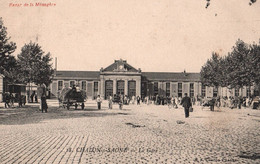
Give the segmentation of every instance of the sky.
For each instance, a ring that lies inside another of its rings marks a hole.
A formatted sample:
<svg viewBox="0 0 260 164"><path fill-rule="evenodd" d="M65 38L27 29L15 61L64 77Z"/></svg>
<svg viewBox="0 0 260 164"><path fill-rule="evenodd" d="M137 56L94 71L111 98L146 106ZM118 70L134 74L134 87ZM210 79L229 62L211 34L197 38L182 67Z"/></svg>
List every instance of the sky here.
<svg viewBox="0 0 260 164"><path fill-rule="evenodd" d="M0 16L3 20L11 40L17 44L17 49L13 55L19 54L23 45L31 41L38 43L46 53L50 52L53 58L57 58L58 70L99 71L101 67L105 68L116 60L121 59L127 60L129 64L136 68L140 68L144 72L181 72L185 70L188 72L200 72L200 69L211 56L213 51L218 53L223 56L232 50L232 47L239 38L248 43L259 43L260 35L260 0L250 6L248 0L211 0L210 6L206 9L206 0L94 0L1 0L0 5ZM35 6L36 2L41 3L49 3L56 4L48 7ZM26 3L35 5L33 6L23 6ZM21 4L20 8L11 4Z"/></svg>

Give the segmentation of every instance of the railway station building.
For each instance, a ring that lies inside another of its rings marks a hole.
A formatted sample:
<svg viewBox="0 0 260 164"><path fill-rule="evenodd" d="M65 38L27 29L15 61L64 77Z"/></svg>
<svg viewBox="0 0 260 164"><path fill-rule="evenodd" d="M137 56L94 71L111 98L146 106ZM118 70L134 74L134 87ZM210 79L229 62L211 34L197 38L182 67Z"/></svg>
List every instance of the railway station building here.
<svg viewBox="0 0 260 164"><path fill-rule="evenodd" d="M125 60L119 59L121 60L116 60L110 65L105 68L102 68L98 71L56 71L52 84L50 86L50 90L53 97L57 97L60 91L65 87L71 87L74 85L78 86L81 89L86 91L88 98L95 99L99 95L105 99L110 95L121 94L129 96L139 96L144 97L149 96L149 97L158 95L160 96L169 97L174 96L183 97L185 92L191 97L201 96L206 97L211 97L219 95L226 96L245 95L249 94L248 89L244 89L237 90L235 89L229 90L226 88L215 88L211 87L203 86L200 81L200 73L176 72L142 72L140 68L136 68L132 66Z"/></svg>

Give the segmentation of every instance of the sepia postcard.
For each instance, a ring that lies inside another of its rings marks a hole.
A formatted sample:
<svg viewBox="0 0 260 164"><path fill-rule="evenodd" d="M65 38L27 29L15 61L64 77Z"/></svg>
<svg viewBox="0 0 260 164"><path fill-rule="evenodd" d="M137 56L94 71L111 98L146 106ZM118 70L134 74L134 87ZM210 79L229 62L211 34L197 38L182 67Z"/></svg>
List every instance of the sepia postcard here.
<svg viewBox="0 0 260 164"><path fill-rule="evenodd" d="M76 163L170 163L260 163L260 43L260 0L82 0L0 0L0 7L0 164L17 163L51 163L55 164Z"/></svg>

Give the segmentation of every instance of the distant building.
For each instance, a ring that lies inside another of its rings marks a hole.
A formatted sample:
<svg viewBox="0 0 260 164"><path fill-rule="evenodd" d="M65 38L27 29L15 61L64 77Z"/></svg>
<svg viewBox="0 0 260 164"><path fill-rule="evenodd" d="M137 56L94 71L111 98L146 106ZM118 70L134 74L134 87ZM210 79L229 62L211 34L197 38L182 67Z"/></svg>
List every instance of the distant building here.
<svg viewBox="0 0 260 164"><path fill-rule="evenodd" d="M131 96L139 96L143 97L147 96L151 97L157 95L167 97L175 96L182 97L186 92L191 97L195 97L200 96L204 97L225 96L248 96L254 94L254 87L245 87L241 89L216 88L212 87L203 86L200 81L200 73L174 72L142 72L140 68L138 70L132 66L125 60L115 60L112 64L105 68L101 68L100 71L55 71L53 82L49 85L51 97L58 97L61 90L65 87L71 87L75 85L81 89L86 91L88 98L96 99L97 95L101 95L101 97L106 99L110 95L121 94ZM13 92L11 87L5 87L4 76L0 75L0 102L2 102L2 93L7 92ZM26 91L21 91L29 98L32 92L37 90L37 86L32 84L26 86ZM21 92L19 88L14 90Z"/></svg>
<svg viewBox="0 0 260 164"><path fill-rule="evenodd" d="M154 96L158 95L166 97L176 96L181 97L187 92L190 97L195 96L212 97L220 91L215 90L211 87L202 86L199 73L192 73L182 72L178 73L172 72L142 72L140 68L138 69L135 68L129 64L128 64L126 60L115 60L112 64L105 68L101 68L100 71L56 71L52 84L50 86L51 94L56 97L57 97L60 91L65 87L71 87L74 85L76 85L87 92L87 97L95 99L99 95L106 99L109 95L120 94L131 96L139 96L143 97L148 96Z"/></svg>

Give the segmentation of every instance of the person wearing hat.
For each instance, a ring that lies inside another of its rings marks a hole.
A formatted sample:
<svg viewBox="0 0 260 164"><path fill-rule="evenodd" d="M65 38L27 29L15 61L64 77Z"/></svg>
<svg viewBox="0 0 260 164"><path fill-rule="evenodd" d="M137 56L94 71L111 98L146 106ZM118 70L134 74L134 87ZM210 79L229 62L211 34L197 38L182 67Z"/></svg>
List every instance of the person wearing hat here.
<svg viewBox="0 0 260 164"><path fill-rule="evenodd" d="M96 100L99 111L101 108L101 104L102 100L100 96L101 95L98 95Z"/></svg>
<svg viewBox="0 0 260 164"><path fill-rule="evenodd" d="M185 118L188 118L189 116L189 108L192 107L191 98L187 96L187 93L185 93L185 97L183 97L182 101L181 99L181 104L184 108L185 114Z"/></svg>

